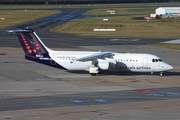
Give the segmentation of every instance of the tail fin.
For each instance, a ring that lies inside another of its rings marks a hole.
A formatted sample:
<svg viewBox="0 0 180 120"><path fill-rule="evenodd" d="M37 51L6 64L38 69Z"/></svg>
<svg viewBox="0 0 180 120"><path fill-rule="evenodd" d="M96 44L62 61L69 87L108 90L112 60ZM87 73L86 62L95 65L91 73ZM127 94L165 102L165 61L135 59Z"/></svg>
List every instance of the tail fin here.
<svg viewBox="0 0 180 120"><path fill-rule="evenodd" d="M19 40L26 55L27 54L47 54L50 49L46 47L34 31L34 30L26 28L24 29L10 30L7 32L14 32L16 33Z"/></svg>
<svg viewBox="0 0 180 120"><path fill-rule="evenodd" d="M47 65L63 69L66 69L63 67L59 64L57 64L57 62L53 59L51 58L49 54L51 54L48 52L52 51L51 49L47 48L34 31L34 30L26 28L25 29L9 30L6 31L9 32L15 32L17 35L20 42L25 53L25 58L29 60L41 63Z"/></svg>

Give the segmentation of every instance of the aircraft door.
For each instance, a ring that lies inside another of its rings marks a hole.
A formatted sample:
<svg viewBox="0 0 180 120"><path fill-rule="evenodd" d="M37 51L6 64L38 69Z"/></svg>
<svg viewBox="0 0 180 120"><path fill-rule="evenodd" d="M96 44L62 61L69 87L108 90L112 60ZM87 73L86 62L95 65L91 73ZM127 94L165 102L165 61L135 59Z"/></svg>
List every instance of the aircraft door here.
<svg viewBox="0 0 180 120"><path fill-rule="evenodd" d="M56 59L56 56L54 54L51 59L51 65L56 65L56 61L55 63Z"/></svg>
<svg viewBox="0 0 180 120"><path fill-rule="evenodd" d="M159 59L158 61L158 65L159 71L161 69L161 65Z"/></svg>
<svg viewBox="0 0 180 120"><path fill-rule="evenodd" d="M142 66L147 67L148 65L148 58L143 58Z"/></svg>

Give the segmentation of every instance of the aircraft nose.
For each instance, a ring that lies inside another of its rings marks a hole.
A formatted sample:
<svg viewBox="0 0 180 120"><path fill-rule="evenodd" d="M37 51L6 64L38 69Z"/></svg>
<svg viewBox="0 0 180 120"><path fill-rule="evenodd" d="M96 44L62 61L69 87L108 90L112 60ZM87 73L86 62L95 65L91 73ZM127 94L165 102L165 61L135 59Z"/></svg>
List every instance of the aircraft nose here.
<svg viewBox="0 0 180 120"><path fill-rule="evenodd" d="M167 70L172 70L173 68L171 65L167 64L166 66Z"/></svg>
<svg viewBox="0 0 180 120"><path fill-rule="evenodd" d="M172 66L164 62L161 67L163 69L161 70L168 71L173 69L173 67Z"/></svg>
<svg viewBox="0 0 180 120"><path fill-rule="evenodd" d="M168 67L169 70L172 70L173 68L170 64Z"/></svg>

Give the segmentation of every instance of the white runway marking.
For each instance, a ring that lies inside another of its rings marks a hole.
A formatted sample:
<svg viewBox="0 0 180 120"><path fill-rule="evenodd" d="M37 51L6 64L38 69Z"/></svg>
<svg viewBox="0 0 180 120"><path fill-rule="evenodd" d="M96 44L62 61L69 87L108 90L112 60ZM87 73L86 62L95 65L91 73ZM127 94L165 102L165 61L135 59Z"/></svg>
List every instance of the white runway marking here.
<svg viewBox="0 0 180 120"><path fill-rule="evenodd" d="M176 39L178 40L173 40L162 42L163 43L173 43L180 44L180 39Z"/></svg>
<svg viewBox="0 0 180 120"><path fill-rule="evenodd" d="M110 41L119 41L121 39L110 39Z"/></svg>
<svg viewBox="0 0 180 120"><path fill-rule="evenodd" d="M140 41L142 39L132 39L132 41Z"/></svg>
<svg viewBox="0 0 180 120"><path fill-rule="evenodd" d="M135 41L133 42L138 41L142 40L140 39L111 39L109 40L113 42L116 41L129 41L127 42L131 41Z"/></svg>

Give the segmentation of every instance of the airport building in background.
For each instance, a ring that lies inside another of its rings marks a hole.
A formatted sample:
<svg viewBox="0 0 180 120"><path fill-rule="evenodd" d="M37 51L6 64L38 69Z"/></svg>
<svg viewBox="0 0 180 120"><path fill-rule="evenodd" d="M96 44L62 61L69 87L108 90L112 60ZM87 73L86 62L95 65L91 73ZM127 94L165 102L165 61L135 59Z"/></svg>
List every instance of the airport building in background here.
<svg viewBox="0 0 180 120"><path fill-rule="evenodd" d="M156 15L171 14L180 14L180 7L160 7L156 9L155 12Z"/></svg>

